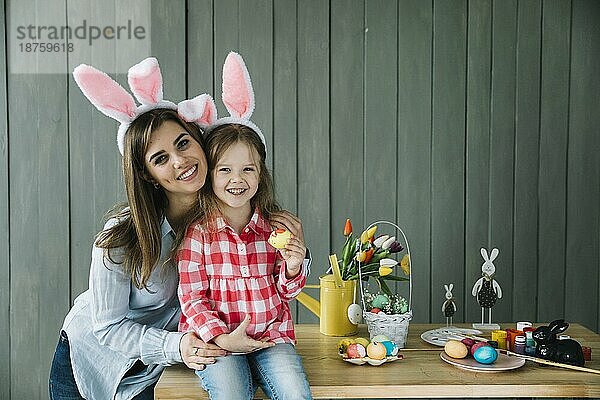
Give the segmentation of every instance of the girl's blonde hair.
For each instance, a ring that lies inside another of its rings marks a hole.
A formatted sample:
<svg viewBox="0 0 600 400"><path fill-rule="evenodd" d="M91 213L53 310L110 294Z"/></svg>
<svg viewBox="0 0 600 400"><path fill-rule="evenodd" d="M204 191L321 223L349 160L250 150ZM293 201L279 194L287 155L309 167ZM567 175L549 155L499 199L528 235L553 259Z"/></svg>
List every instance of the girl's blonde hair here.
<svg viewBox="0 0 600 400"><path fill-rule="evenodd" d="M270 219L272 213L281 210L275 199L273 179L266 165L266 150L264 144L256 132L247 126L238 124L224 124L211 131L205 138L208 167L207 181L200 193L200 206L204 215L204 222L208 222L208 226L217 217L222 216L218 206L217 198L212 189L212 172L220 159L229 148L236 143L243 143L255 150L259 156L259 180L257 192L251 200L251 206L253 210L257 208L265 219Z"/></svg>
<svg viewBox="0 0 600 400"><path fill-rule="evenodd" d="M180 125L204 148L202 133L197 125L182 120L175 110L158 108L151 110L140 115L131 123L125 135L125 143L122 161L122 169L128 202L126 205L118 205L106 215L110 218L117 218L117 223L96 236L95 245L104 249L104 256L113 263L121 264L125 273L129 275L133 284L138 288L144 288L153 270L160 259L162 239L161 224L166 215L168 201L163 189L154 187L145 163L145 157L152 133L158 129L167 121L174 121ZM186 223L198 210L195 206L184 219ZM118 258L111 252L119 248ZM178 236L183 233L177 232Z"/></svg>

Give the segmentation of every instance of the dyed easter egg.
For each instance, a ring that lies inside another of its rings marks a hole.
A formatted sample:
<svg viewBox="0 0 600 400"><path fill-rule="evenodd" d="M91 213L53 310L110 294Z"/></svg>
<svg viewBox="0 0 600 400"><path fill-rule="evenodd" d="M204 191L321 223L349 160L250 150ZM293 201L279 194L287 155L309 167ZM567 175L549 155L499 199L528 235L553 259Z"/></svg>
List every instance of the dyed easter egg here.
<svg viewBox="0 0 600 400"><path fill-rule="evenodd" d="M272 246L278 249L283 249L291 237L291 232L287 230L281 229L276 229L269 235L268 241Z"/></svg>
<svg viewBox="0 0 600 400"><path fill-rule="evenodd" d="M387 295L383 294L379 294L373 299L372 303L372 307L381 309L386 305L389 303L389 298Z"/></svg>
<svg viewBox="0 0 600 400"><path fill-rule="evenodd" d="M474 355L475 351L480 348L486 346L491 347L487 342L479 341L480 342L476 342L471 346L470 347L470 351L471 355Z"/></svg>
<svg viewBox="0 0 600 400"><path fill-rule="evenodd" d="M347 354L348 358L361 358L366 356L366 351L365 347L361 344L357 343L352 343L354 344L350 344L347 348Z"/></svg>
<svg viewBox="0 0 600 400"><path fill-rule="evenodd" d="M474 352L473 356L476 361L483 364L491 364L495 362L498 356L497 350L490 346L481 346Z"/></svg>
<svg viewBox="0 0 600 400"><path fill-rule="evenodd" d="M370 341L368 339L361 337L359 337L353 340L355 341L353 342L361 344L366 348L369 345Z"/></svg>
<svg viewBox="0 0 600 400"><path fill-rule="evenodd" d="M371 341L382 342L386 341L390 341L390 338L385 335L381 334L379 335L377 335L372 338L371 337Z"/></svg>
<svg viewBox="0 0 600 400"><path fill-rule="evenodd" d="M398 353L398 347L394 342L390 341L384 341L380 343L385 346L386 350L386 356L396 356Z"/></svg>
<svg viewBox="0 0 600 400"><path fill-rule="evenodd" d="M468 351L467 346L463 343L457 340L448 340L444 348L445 353L450 357L460 359L464 358L468 355Z"/></svg>
<svg viewBox="0 0 600 400"><path fill-rule="evenodd" d="M347 351L347 349L350 345L355 343L355 341L349 338L344 338L340 340L339 340L337 345L339 354L340 353L346 353Z"/></svg>
<svg viewBox="0 0 600 400"><path fill-rule="evenodd" d="M372 342L367 346L366 351L369 358L377 360L381 360L385 358L387 353L386 346L379 342Z"/></svg>

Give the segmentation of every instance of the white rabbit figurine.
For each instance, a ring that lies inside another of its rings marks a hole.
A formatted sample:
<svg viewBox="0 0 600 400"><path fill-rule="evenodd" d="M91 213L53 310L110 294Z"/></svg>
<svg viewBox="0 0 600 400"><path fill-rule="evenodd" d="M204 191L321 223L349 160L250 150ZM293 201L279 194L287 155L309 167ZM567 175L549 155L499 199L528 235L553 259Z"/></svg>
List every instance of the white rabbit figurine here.
<svg viewBox="0 0 600 400"><path fill-rule="evenodd" d="M452 293L453 283L448 284L450 285L444 285L446 292L445 296L446 300L442 306L442 312L446 318L446 327L452 325L453 321L453 316L457 310L456 304Z"/></svg>
<svg viewBox="0 0 600 400"><path fill-rule="evenodd" d="M482 277L477 280L474 285L472 291L472 295L475 296L482 310L481 319L481 325L491 329L498 325L491 324L491 309L498 299L502 297L502 291L498 282L494 279L495 271L495 267L493 262L497 257L500 251L496 248L493 248L489 256L487 251L485 248L481 248L481 254L484 260L482 267ZM484 324L484 312L487 307L489 313L488 320L488 325Z"/></svg>

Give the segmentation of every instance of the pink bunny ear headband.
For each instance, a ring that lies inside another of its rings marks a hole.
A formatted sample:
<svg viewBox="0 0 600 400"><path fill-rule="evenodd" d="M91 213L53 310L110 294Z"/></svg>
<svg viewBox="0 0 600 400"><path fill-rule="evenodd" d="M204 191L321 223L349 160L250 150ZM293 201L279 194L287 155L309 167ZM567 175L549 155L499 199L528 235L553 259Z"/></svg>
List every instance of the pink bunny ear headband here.
<svg viewBox="0 0 600 400"><path fill-rule="evenodd" d="M97 109L107 116L120 122L117 135L117 145L122 156L124 152L124 140L127 129L133 120L139 115L156 108L164 108L176 110L182 119L188 122L194 122L202 128L207 128L216 117L216 108L210 95L202 94L190 100L183 101L178 104L163 99L162 77L157 60L152 56L131 67L128 71L128 83L135 97L142 105L137 106L132 96L119 84L103 72L83 63L73 70L74 79L84 94Z"/></svg>
<svg viewBox="0 0 600 400"><path fill-rule="evenodd" d="M223 65L222 80L222 100L230 116L217 119L216 113L208 115L208 119L209 125L205 131L208 133L217 127L226 124L238 124L246 126L252 129L259 137L263 143L266 151L266 141L264 136L260 129L250 119L255 107L255 102L253 89L249 73L242 56L235 52L230 52L227 56ZM211 107L215 110L214 102ZM208 101L213 102L212 98Z"/></svg>

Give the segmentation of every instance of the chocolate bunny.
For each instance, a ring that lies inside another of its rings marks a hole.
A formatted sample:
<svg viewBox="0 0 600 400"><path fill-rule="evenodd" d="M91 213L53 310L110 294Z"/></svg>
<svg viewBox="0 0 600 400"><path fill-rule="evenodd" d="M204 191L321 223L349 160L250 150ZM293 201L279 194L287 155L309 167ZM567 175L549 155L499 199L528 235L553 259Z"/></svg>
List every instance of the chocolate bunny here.
<svg viewBox="0 0 600 400"><path fill-rule="evenodd" d="M577 341L570 339L557 339L556 335L563 332L568 328L569 324L562 319L551 322L548 326L539 326L533 333L533 337L537 344L535 355L537 357L552 361L579 366L583 366L585 362L581 346Z"/></svg>

